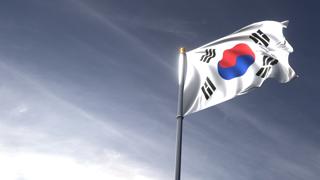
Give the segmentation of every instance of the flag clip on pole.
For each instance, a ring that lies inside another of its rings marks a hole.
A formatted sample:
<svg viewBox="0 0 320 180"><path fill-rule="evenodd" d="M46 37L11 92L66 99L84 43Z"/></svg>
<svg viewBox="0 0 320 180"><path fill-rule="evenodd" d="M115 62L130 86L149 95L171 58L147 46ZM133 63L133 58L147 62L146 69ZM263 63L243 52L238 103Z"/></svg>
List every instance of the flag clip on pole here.
<svg viewBox="0 0 320 180"><path fill-rule="evenodd" d="M184 85L186 69L186 52L185 48L180 48L179 61L179 83L178 98L177 117L177 122L176 141L176 159L175 176L175 180L180 180L181 172L181 160L182 142L182 138L183 120L184 116L183 115L183 99Z"/></svg>

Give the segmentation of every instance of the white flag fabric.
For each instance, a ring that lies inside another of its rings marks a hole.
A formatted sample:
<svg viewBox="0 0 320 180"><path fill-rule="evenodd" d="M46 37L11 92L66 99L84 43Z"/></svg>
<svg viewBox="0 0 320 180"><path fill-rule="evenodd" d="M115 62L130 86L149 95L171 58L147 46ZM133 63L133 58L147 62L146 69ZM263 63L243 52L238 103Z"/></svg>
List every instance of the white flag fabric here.
<svg viewBox="0 0 320 180"><path fill-rule="evenodd" d="M293 50L292 46L287 42L283 34L283 28L287 27L288 21L281 22L271 21L262 21L245 27L227 36L190 51L186 53L187 60L186 71L184 83L183 102L183 114L184 116L223 102L242 94L246 93L254 88L261 86L266 79L271 78L276 78L279 82L284 83L288 82L296 76L294 70L289 66L288 57Z"/></svg>

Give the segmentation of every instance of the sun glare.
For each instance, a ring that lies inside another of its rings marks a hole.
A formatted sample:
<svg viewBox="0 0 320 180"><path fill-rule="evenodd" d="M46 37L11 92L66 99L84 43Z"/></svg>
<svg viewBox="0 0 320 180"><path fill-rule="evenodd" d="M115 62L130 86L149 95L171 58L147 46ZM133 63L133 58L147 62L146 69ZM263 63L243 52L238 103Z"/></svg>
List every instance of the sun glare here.
<svg viewBox="0 0 320 180"><path fill-rule="evenodd" d="M76 160L72 158L63 156L45 154L31 153L6 153L0 152L0 167L1 171L0 175L0 179L7 180L58 180L105 180L151 180L151 178L145 176L140 173L137 169L131 168L125 165L115 167L114 164L106 166L100 164L88 163Z"/></svg>

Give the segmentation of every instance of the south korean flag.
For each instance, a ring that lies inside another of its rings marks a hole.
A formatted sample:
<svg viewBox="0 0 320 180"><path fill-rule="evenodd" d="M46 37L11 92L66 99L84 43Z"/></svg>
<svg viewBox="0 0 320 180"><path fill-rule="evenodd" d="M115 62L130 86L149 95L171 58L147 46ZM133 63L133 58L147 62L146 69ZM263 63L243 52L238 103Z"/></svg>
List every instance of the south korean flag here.
<svg viewBox="0 0 320 180"><path fill-rule="evenodd" d="M183 107L183 114L184 116L189 114L223 102L261 86L266 79L271 78L276 78L280 83L285 83L297 76L294 71L290 66L288 60L288 56L294 50L285 38L282 31L287 27L288 21L283 22L269 21L262 21L245 27L227 36L190 51L186 53L185 59L186 67L186 72L184 76Z"/></svg>

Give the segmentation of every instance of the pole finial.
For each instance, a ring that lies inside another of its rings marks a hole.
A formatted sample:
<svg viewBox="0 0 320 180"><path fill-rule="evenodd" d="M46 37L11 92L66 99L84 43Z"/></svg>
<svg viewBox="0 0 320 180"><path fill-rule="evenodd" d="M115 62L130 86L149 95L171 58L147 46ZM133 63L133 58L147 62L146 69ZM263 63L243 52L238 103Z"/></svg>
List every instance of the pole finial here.
<svg viewBox="0 0 320 180"><path fill-rule="evenodd" d="M182 46L179 50L180 54L184 54L186 51L187 50L183 47Z"/></svg>

